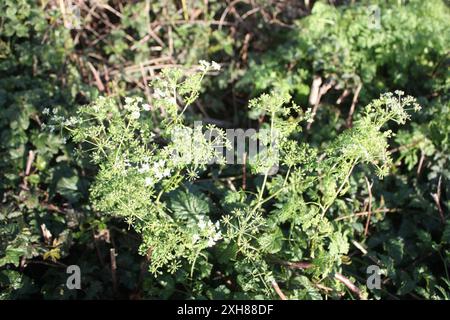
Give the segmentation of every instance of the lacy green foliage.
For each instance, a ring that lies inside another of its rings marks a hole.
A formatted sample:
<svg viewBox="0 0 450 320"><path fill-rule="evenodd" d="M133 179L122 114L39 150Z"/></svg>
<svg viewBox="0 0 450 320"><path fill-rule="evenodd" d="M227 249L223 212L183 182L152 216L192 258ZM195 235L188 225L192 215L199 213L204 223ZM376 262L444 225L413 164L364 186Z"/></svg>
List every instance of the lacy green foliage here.
<svg viewBox="0 0 450 320"><path fill-rule="evenodd" d="M448 221L449 195L449 136L450 129L448 49L449 10L444 1L361 1L336 7L316 0L310 15L300 1L236 3L227 13L228 2L218 1L188 1L185 8L181 2L113 1L110 8L80 2L81 30L65 29L59 1L5 0L0 3L0 207L0 299L23 298L152 298L215 299L278 298L272 287L275 282L290 299L352 298L346 287L332 276L341 272L362 289L361 297L449 299L450 225ZM215 122L241 127L259 125L258 137L268 146L245 171L241 166L206 165L216 154L213 146L229 147L223 131L213 126L197 126L198 111ZM293 101L305 106L314 76L335 86L323 98L310 131L300 130L311 119L311 111L300 108ZM218 64L200 63L201 70L173 68L153 77L154 65L178 63L190 66L207 57L220 61L224 72L213 78L203 78L206 72L217 74ZM335 99L346 89L353 94L360 83L362 88L351 129L346 130L342 114L350 106L351 94L338 106ZM76 264L82 268L82 291L67 290L65 265ZM382 268L382 290L364 290L367 266L375 264ZM418 106L399 92L378 97L379 93L399 89L416 96L423 108L408 125L406 109ZM102 97L86 107L77 107L96 98L97 90L83 84L81 79L99 87L91 66L96 69L110 97ZM117 284L111 282L109 248L117 250ZM138 89L147 70L153 92ZM380 8L380 29L375 28L372 4ZM305 15L292 29L284 26L298 13ZM29 175L25 175L29 151L36 151ZM67 129L79 149L77 154L71 153L75 146L64 138ZM371 214L365 236L369 194L371 189ZM261 95L251 101L246 111L247 97ZM205 128L215 138L212 142L204 132ZM186 143L186 134L195 144Z"/></svg>
<svg viewBox="0 0 450 320"><path fill-rule="evenodd" d="M185 77L181 70L168 69L163 72L162 77L153 83L154 99L151 106L143 103L141 98L126 98L124 106L119 106L113 99L101 98L92 104L78 109L76 117L65 120L57 115L53 117L54 124L50 124L51 128L58 125L69 130L74 141L85 145L92 156L92 160L99 166L99 171L91 188L91 199L96 210L124 218L131 225L143 236L143 242L140 252L151 257L151 271L155 273L165 266L173 273L180 267L182 258L186 258L194 267L197 258L203 250L213 245L221 236L217 222L213 225L199 199L182 198L184 209L173 198L169 207L161 198L168 193L181 187L186 178L195 178L200 170L205 170L207 162L216 156L214 147L222 143L225 147L224 133L209 141L202 135L201 128L190 128L182 124L183 114L187 107L197 98L201 81L206 73L219 67L216 63L210 64L202 61L202 67L200 71ZM165 111L166 115L159 127L154 127L154 107ZM173 132L181 132L185 134L184 138L169 140ZM210 130L222 131L209 125ZM196 155L188 161L186 156ZM183 193L178 193L178 197L182 197Z"/></svg>
<svg viewBox="0 0 450 320"><path fill-rule="evenodd" d="M371 252L371 258L380 261L384 272L390 279L389 288L390 292L402 296L406 295L417 296L428 299L448 299L448 273L449 257L447 233L448 229L448 220L445 216L445 210L449 205L448 197L449 193L449 188L446 182L450 176L448 168L449 161L447 132L450 121L448 114L448 100L438 98L430 103L423 111L424 119L410 128L399 132L395 139L399 145L396 160L396 165L403 164L402 169L395 169L395 174L374 190L382 195L389 207L401 208L401 212L408 212L408 215L389 219L382 219L378 216L373 220L375 233L367 243L368 247ZM439 204L443 210L440 214L435 198L439 194ZM397 190L394 197L389 191L389 187ZM427 263L423 263L423 257L427 257Z"/></svg>
<svg viewBox="0 0 450 320"><path fill-rule="evenodd" d="M263 53L253 53L249 71L238 84L241 89L254 88L248 92L253 95L274 85L290 92L302 103L306 103L310 87L314 77L320 76L325 84L332 84L334 88L321 99L322 106L316 116L317 126L312 130L309 140L314 146L331 147L338 131L344 128L345 122L338 115L346 112L352 98L347 98L339 107L335 106L336 98L346 90L352 94L362 84L359 100L367 103L381 91L392 91L398 88L415 95L424 107L423 112L416 116L413 125L400 130L393 138L397 144L391 154L384 152L376 154L386 161L383 167L376 163L377 173L385 175L389 169L394 174L374 184L372 192L379 199L371 205L373 210L391 209L400 213L371 215L370 224L374 227L368 240L364 235L365 224L351 213L366 211L367 207L361 196L368 196L367 191L347 185L348 197L346 201L336 200L336 206L343 216L348 215L352 225L348 234L368 247L369 254L352 262L346 269L363 279L367 265L382 261L383 273L387 275L386 290L374 294L380 297L391 297L390 293L398 296L445 297L436 287L447 288L449 258L444 242L439 240L443 235L448 205L449 186L448 126L450 122L448 112L448 49L449 7L443 0L430 1L410 1L401 3L380 1L365 1L353 6L336 7L319 1L314 6L311 15L298 21L296 29L280 39L278 47ZM357 132L349 131L337 138L344 142L343 149L350 154L359 153L367 147L379 151L385 148L383 140L374 139L375 130L365 130L359 135L361 144L344 145ZM333 200L336 181L324 179L318 187L326 193L331 189L328 198ZM365 177L372 181L369 171L363 166L352 178L361 185L366 185ZM438 194L443 216L441 216L432 195ZM379 7L379 29L376 25L374 12L375 7ZM355 118L365 120L357 109ZM395 258L390 257L396 252L403 252ZM433 240L429 239L428 234L434 234ZM397 126L389 126L396 131ZM298 183L306 183L301 178ZM371 154L362 153L370 158Z"/></svg>
<svg viewBox="0 0 450 320"><path fill-rule="evenodd" d="M412 97L404 97L402 92L384 95L367 106L364 114L351 129L343 133L325 150L317 150L292 138L301 132L300 122L309 119L296 104L286 107L291 98L285 91L265 94L249 103L249 107L259 114L266 114L269 118L267 136L258 136L269 146L260 161L256 161L255 172L263 175L263 181L256 196L228 197L227 204L236 209L221 213L222 224L217 220L214 224L209 202L186 178L196 178L197 171L207 169L207 162L215 156L214 149L218 141L194 133L196 128L185 131L193 140L194 149L185 149L186 140L178 139L170 140L171 130L188 128L183 123L183 113L197 97L203 77L215 64L201 62L202 68L199 72L186 76L179 70L165 70L161 78L153 83L154 99L151 106L142 103L140 99L127 98L121 108L111 99L101 98L92 104L79 109L73 121L54 116L54 120L69 130L74 141L85 145L99 169L95 182L91 187L91 199L96 210L123 218L142 235L141 254L149 256L151 272L159 274L164 270L174 273L186 267L191 275L205 275L205 263L214 263L210 254L211 249L220 239L219 254L224 249L234 265L222 260L237 276L237 282L248 296L272 296L271 282L282 276L288 283L291 277L280 271L272 261L287 261L305 259L313 265L309 277L300 278L304 288L311 291L317 281L325 281L339 293L343 288L330 276L338 271L349 249L348 231L343 223L335 223L328 217L336 199L346 193L353 169L361 162L377 166L380 176L384 176L391 161L387 151L390 132L381 130L389 120L403 125L409 117L408 108L419 109L418 105ZM269 178L269 171L275 164L275 146L272 141L276 142L281 155L282 173ZM155 136L152 108L164 110L166 116ZM195 153L198 161L177 162L173 155L182 152ZM224 135L219 135L219 141L225 146Z"/></svg>
<svg viewBox="0 0 450 320"><path fill-rule="evenodd" d="M389 131L382 131L382 127L389 121L404 123L408 117L407 108L419 109L417 104L412 97L403 98L399 91L397 96L387 94L367 105L365 114L352 129L342 133L320 157L320 151L303 144L294 161L290 152L293 144L282 144L287 152L282 151L284 164L288 166L284 175L279 175L273 178L266 198L258 197L253 210L237 210L230 216L224 218L225 225L229 226L225 240L234 242L237 249L251 264L252 275L244 279L254 278L254 272L259 273L263 285L268 285L272 277L279 278L288 283L292 280L285 274L273 274L273 266L269 267L266 261L293 261L304 260L312 262L311 278L302 278L304 290L314 286L311 284L321 280L337 290L342 290L333 279L327 279L328 275L338 271L349 249L347 225L341 222L333 222L328 211L334 204L337 198L345 194L348 189L349 178L357 163L369 163L379 168L386 168L391 161L387 154ZM260 103L259 109L273 111L277 100L267 95L251 103L252 107ZM266 219L261 216L261 205L272 198L276 199L271 210ZM245 286L249 291L255 290L255 286ZM386 174L385 170L379 170L381 176ZM259 194L263 194L264 184ZM323 159L317 162L318 157Z"/></svg>
<svg viewBox="0 0 450 320"><path fill-rule="evenodd" d="M423 1L415 0L399 6L395 1L363 1L357 5L337 7L319 2L314 5L311 15L298 21L297 26L276 49L260 56L255 56L250 65L250 72L241 81L243 86L251 85L258 91L265 90L274 84L285 86L300 96L306 97L309 92L309 86L305 86L305 82L309 84L315 74L328 81L335 81L336 90L354 89L361 83L369 85L364 90L369 99L377 95L380 90L391 90L399 87L420 93L430 89L433 82L432 75L448 52L449 9L442 0ZM379 22L375 21L375 7L379 10Z"/></svg>

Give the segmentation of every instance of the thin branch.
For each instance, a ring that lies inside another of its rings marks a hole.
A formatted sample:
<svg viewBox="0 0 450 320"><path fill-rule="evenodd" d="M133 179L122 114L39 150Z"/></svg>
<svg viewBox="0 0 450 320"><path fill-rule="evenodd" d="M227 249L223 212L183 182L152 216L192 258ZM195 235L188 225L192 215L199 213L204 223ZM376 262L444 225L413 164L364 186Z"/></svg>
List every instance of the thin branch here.
<svg viewBox="0 0 450 320"><path fill-rule="evenodd" d="M242 189L245 190L246 190L246 183L247 177L246 168L247 164L246 163L247 158L247 154L248 153L244 152L243 157L242 174L243 172L242 183Z"/></svg>
<svg viewBox="0 0 450 320"><path fill-rule="evenodd" d="M313 106L317 104L317 102L319 99L319 95L320 87L322 83L322 78L318 76L315 76L312 83L309 98L309 104Z"/></svg>
<svg viewBox="0 0 450 320"><path fill-rule="evenodd" d="M27 177L30 173L32 164L34 162L35 156L36 155L35 151L31 150L28 152L28 156L26 166L25 174Z"/></svg>
<svg viewBox="0 0 450 320"><path fill-rule="evenodd" d="M335 83L334 79L325 83L321 86L319 85L322 83L322 79L319 77L315 77L313 81L311 92L309 99L310 104L314 105L313 106L311 114L312 118L312 121L307 124L306 130L310 129L313 122L319 106L322 96L326 94L330 89L334 87ZM317 92L317 86L320 86L320 88Z"/></svg>
<svg viewBox="0 0 450 320"><path fill-rule="evenodd" d="M288 261L284 261L278 260L277 262L291 269L297 269L299 270L308 269L313 267L313 264L309 262L299 261L293 261L295 262Z"/></svg>
<svg viewBox="0 0 450 320"><path fill-rule="evenodd" d="M313 264L309 262L303 261L287 261L276 258L272 256L269 256L269 260L274 263L276 263L287 267L287 268L295 270L295 269L298 270L308 269L313 267Z"/></svg>
<svg viewBox="0 0 450 320"><path fill-rule="evenodd" d="M99 91L103 92L105 89L105 88L101 80L99 73L92 64L93 63L89 62L87 64L91 71L94 77L96 85L99 90Z"/></svg>
<svg viewBox="0 0 450 320"><path fill-rule="evenodd" d="M116 256L115 249L111 247L110 251L111 267L111 271L113 286L114 293L117 294L117 278L116 269L117 271Z"/></svg>
<svg viewBox="0 0 450 320"><path fill-rule="evenodd" d="M364 216L368 215L370 213L367 211L362 211L364 212L360 212L353 214L345 216L338 217L334 219L334 221L338 221L343 220L348 218ZM391 212L398 212L401 210L397 209L393 209L383 208L382 209L372 210L372 213L377 213L382 212L386 213Z"/></svg>
<svg viewBox="0 0 450 320"><path fill-rule="evenodd" d="M67 265L58 261L49 262L40 260L29 260L27 261L26 261L25 265L30 264L39 264L48 266L52 267L63 268L67 268Z"/></svg>
<svg viewBox="0 0 450 320"><path fill-rule="evenodd" d="M347 182L348 184L348 180L355 166L358 162L359 159L355 159L347 174L336 193L333 198L324 208L322 214L322 216L323 218L330 207L334 202L341 192L344 187Z"/></svg>
<svg viewBox="0 0 450 320"><path fill-rule="evenodd" d="M418 177L419 176L421 172L425 158L425 155L423 151L421 151L421 155L418 166L416 173Z"/></svg>
<svg viewBox="0 0 450 320"><path fill-rule="evenodd" d="M348 289L357 295L360 300L363 299L360 289L350 280L346 277L339 273L335 273L334 278L343 283Z"/></svg>
<svg viewBox="0 0 450 320"><path fill-rule="evenodd" d="M439 179L436 193L431 193L431 195L438 209L438 210L442 223L445 223L445 219L444 214L442 207L440 203L441 193L441 188L442 176L440 176Z"/></svg>
<svg viewBox="0 0 450 320"><path fill-rule="evenodd" d="M288 300L287 298L281 290L278 285L276 281L274 280L273 279L271 283L276 293L277 293L281 300Z"/></svg>
<svg viewBox="0 0 450 320"><path fill-rule="evenodd" d="M351 92L347 89L345 89L336 101L336 104L340 105L343 101L350 93Z"/></svg>
<svg viewBox="0 0 450 320"><path fill-rule="evenodd" d="M362 88L362 84L360 83L356 89L354 94L351 106L349 112L346 122L347 127L351 127L352 125L353 118L353 114L355 110L359 95Z"/></svg>

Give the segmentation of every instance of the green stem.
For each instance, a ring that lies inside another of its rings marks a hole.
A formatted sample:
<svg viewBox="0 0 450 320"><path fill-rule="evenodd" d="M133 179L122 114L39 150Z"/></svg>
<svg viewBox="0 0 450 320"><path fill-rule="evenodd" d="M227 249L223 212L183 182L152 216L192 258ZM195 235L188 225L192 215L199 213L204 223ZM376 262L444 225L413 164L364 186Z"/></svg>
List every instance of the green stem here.
<svg viewBox="0 0 450 320"><path fill-rule="evenodd" d="M261 205L262 203L262 199L267 181L269 172L271 168L268 168L265 173L263 182L260 190L258 194L257 203L254 209L253 208L253 212L257 210ZM270 136L270 149L272 148L273 132L274 122L274 118L275 114L272 110L271 117Z"/></svg>
<svg viewBox="0 0 450 320"><path fill-rule="evenodd" d="M331 201L329 201L327 205L324 208L322 213L322 217L323 217L334 202L344 187L348 180L353 170L359 159L357 157L353 162L343 181L339 187L337 191L334 195Z"/></svg>

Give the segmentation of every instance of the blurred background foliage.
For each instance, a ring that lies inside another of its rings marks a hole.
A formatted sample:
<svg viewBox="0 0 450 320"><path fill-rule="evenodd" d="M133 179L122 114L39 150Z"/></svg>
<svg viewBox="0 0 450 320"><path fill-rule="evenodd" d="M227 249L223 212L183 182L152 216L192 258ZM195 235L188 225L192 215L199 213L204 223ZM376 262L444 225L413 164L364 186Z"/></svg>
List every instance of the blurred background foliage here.
<svg viewBox="0 0 450 320"><path fill-rule="evenodd" d="M190 281L186 272L153 276L147 272L148 259L138 255L139 238L122 222L93 211L88 202L88 188L96 168L74 152L74 147L58 133L43 130L45 109L58 107L65 115L101 95L113 96L119 104L125 95L137 95L150 101L149 82L157 77L162 68L181 65L196 69L199 59L219 61L224 71L208 79L200 98L189 112L191 119L200 118L223 127L252 127L261 120L261 115L249 113L246 108L249 99L274 87L286 88L304 109L313 107L315 121L304 130L308 142L324 148L341 131L351 126L353 118L359 117L359 108L383 92L399 89L418 98L424 110L414 116L410 125L402 128L392 140L394 164L388 177L381 181L363 167L357 170L347 201L339 200L334 208L348 221L355 246L351 248L351 263L345 266L346 273L358 284L365 285L367 265L376 263L387 269L382 290L371 294L371 298L449 299L450 295L449 155L450 106L449 99L449 3L441 0L338 1L252 0L232 1L198 0L134 1L116 0L2 0L0 9L0 298L90 299L99 298L247 298L237 281L206 265L199 281ZM239 197L227 193L229 181L220 186L201 183L190 195L193 204L182 209L193 214L199 204L214 210L214 200L226 208L227 197ZM76 263L83 271L82 290L67 290L65 267ZM321 298L316 288L309 288L299 275L297 298ZM240 169L231 168L228 176L240 174ZM111 268L111 260L116 260L117 270ZM217 261L224 263L225 253Z"/></svg>

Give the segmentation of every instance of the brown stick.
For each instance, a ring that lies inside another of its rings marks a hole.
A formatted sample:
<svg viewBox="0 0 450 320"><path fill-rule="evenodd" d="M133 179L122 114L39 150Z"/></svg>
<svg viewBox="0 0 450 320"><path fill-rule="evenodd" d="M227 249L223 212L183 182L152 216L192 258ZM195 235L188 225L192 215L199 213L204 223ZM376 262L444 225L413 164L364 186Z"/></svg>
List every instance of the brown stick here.
<svg viewBox="0 0 450 320"><path fill-rule="evenodd" d="M44 241L48 244L50 244L52 240L52 236L51 232L47 229L46 225L44 223L40 225L41 230L44 238Z"/></svg>
<svg viewBox="0 0 450 320"><path fill-rule="evenodd" d="M360 212L353 214L345 216L338 217L334 219L334 221L338 221L343 220L349 218L363 216L367 215L370 213L367 211L362 211L364 212ZM381 209L373 210L372 213L385 212L385 213L392 212L397 212L401 210L397 209L392 209L385 208Z"/></svg>
<svg viewBox="0 0 450 320"><path fill-rule="evenodd" d="M441 191L441 186L442 176L440 176L439 179L436 193L431 193L431 195L436 204L442 223L445 223L445 219L442 207L440 203Z"/></svg>
<svg viewBox="0 0 450 320"><path fill-rule="evenodd" d="M88 65L94 77L97 88L98 86L99 91L103 91L102 92L106 89L105 88L101 80L99 73L92 64L93 63L88 62Z"/></svg>
<svg viewBox="0 0 450 320"><path fill-rule="evenodd" d="M51 211L59 213L65 213L64 209L60 208L57 206L53 204L42 203L41 201L40 205L50 211Z"/></svg>
<svg viewBox="0 0 450 320"><path fill-rule="evenodd" d="M298 261L296 262L284 261L280 261L278 262L292 269L308 269L314 266L313 265L313 264L309 262Z"/></svg>
<svg viewBox="0 0 450 320"><path fill-rule="evenodd" d="M335 82L336 81L332 80L320 86L320 83L322 83L322 79L320 77L314 79L309 100L309 102L314 104L313 108L311 113L312 121L307 124L306 130L310 129L315 116L319 107L322 96L324 95L334 86ZM316 88L319 84L320 88L317 94L316 90Z"/></svg>
<svg viewBox="0 0 450 320"><path fill-rule="evenodd" d="M244 43L240 52L240 53L241 58L244 64L245 63L247 62L248 54L248 50L250 42L250 41L252 37L250 33L245 34Z"/></svg>
<svg viewBox="0 0 450 320"><path fill-rule="evenodd" d="M350 128L352 126L353 114L355 110L359 95L362 88L362 84L359 84L355 91L352 102L349 112L346 122L347 127L349 127Z"/></svg>
<svg viewBox="0 0 450 320"><path fill-rule="evenodd" d="M246 2L242 0L235 0L231 2L223 12L219 20L218 28L220 32L220 29L221 31L223 25L225 25L225 20L229 12L232 12L233 6L238 3L241 2Z"/></svg>
<svg viewBox="0 0 450 320"><path fill-rule="evenodd" d="M277 293L281 300L288 300L287 298L281 290L278 285L276 281L274 280L273 279L271 283L276 293Z"/></svg>
<svg viewBox="0 0 450 320"><path fill-rule="evenodd" d="M242 189L245 190L246 188L246 177L247 179L246 170L246 166L247 154L248 153L244 152L243 157L243 164L242 171L243 169L242 185Z"/></svg>
<svg viewBox="0 0 450 320"><path fill-rule="evenodd" d="M28 152L28 156L26 166L25 174L27 177L30 173L32 164L34 162L35 156L35 152L31 150Z"/></svg>
<svg viewBox="0 0 450 320"><path fill-rule="evenodd" d="M414 147L423 141L425 140L423 139L418 139L412 143L400 146L401 147L394 148L388 151L390 155L391 154L400 151L405 150L409 150L407 149L412 148Z"/></svg>
<svg viewBox="0 0 450 320"><path fill-rule="evenodd" d="M313 106L315 106L316 105L318 100L319 100L319 95L320 87L322 84L322 78L317 76L316 75L313 79L313 84L312 82L309 98L309 104Z"/></svg>
<svg viewBox="0 0 450 320"><path fill-rule="evenodd" d="M363 299L359 288L346 277L339 273L335 273L334 277L339 281L343 283L348 289L357 295L359 299Z"/></svg>
<svg viewBox="0 0 450 320"><path fill-rule="evenodd" d="M360 291L358 287L354 284L347 278L341 274L339 273L335 273L334 277L338 280L342 282L348 288L357 295L359 299L363 299ZM304 269L313 267L312 263L306 262L292 262L277 260L277 262L282 264L292 269ZM281 299L286 300L281 297L285 296L281 291L277 283L273 280L272 285L277 293L280 297Z"/></svg>
<svg viewBox="0 0 450 320"><path fill-rule="evenodd" d="M116 269L117 271L116 256L115 249L111 247L110 252L111 266L111 270L113 286L114 293L117 294L117 278Z"/></svg>
<svg viewBox="0 0 450 320"><path fill-rule="evenodd" d="M338 105L342 103L345 98L349 95L350 91L347 89L345 89L336 101L336 105L337 103Z"/></svg>
<svg viewBox="0 0 450 320"><path fill-rule="evenodd" d="M147 99L147 103L151 103L151 96L149 86L149 82L147 77L147 73L144 69L142 62L140 65L140 69L142 77L143 84L145 88L145 94Z"/></svg>
<svg viewBox="0 0 450 320"><path fill-rule="evenodd" d="M418 166L416 173L418 177L419 176L421 172L425 158L425 154L422 152L421 151L421 155Z"/></svg>
<svg viewBox="0 0 450 320"><path fill-rule="evenodd" d="M314 284L316 287L324 291L328 294L328 292L333 291L333 289L323 285L319 283Z"/></svg>

